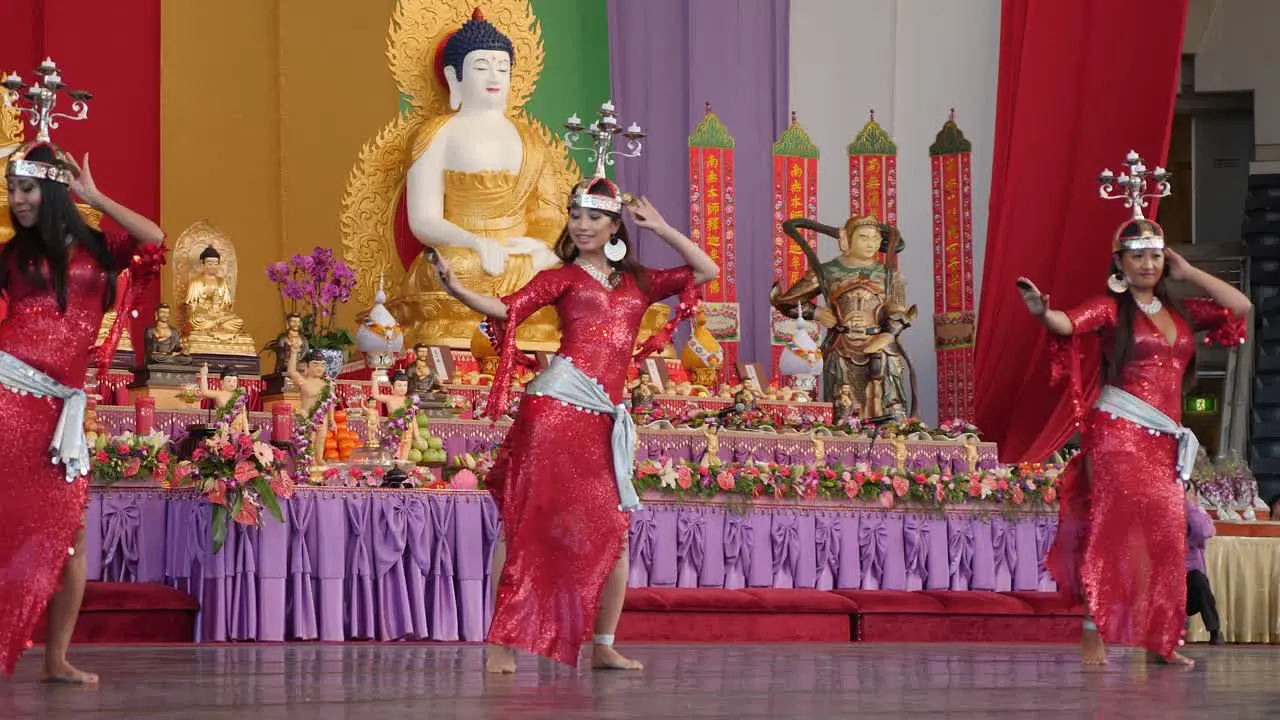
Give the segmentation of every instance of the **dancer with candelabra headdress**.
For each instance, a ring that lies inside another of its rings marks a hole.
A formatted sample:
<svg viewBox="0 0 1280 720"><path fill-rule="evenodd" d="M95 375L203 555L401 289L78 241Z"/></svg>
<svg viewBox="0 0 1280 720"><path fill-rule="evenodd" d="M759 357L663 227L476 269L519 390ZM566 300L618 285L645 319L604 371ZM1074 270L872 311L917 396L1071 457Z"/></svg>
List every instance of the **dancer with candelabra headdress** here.
<svg viewBox="0 0 1280 720"><path fill-rule="evenodd" d="M1115 232L1108 292L1066 312L1049 308L1049 298L1023 277L1017 282L1027 307L1053 335L1054 376L1069 375L1081 433L1081 452L1072 459L1064 476L1060 497L1060 524L1049 562L1060 590L1087 603L1082 655L1085 664L1106 664L1105 642L1145 647L1156 661L1182 665L1194 664L1177 651L1184 635L1186 518L1181 484L1189 480L1198 445L1194 433L1179 424L1184 386L1194 381L1195 331L1208 331L1211 339L1228 345L1243 343L1250 301L1232 286L1195 267L1165 244L1162 228L1142 214L1148 198L1169 195L1168 174L1161 168L1149 171L1132 151L1119 178L1105 170L1100 178L1102 198L1122 199L1133 215ZM1088 334L1101 335L1102 388L1088 410L1078 338ZM1209 297L1178 302L1168 293L1168 279L1188 283Z"/></svg>
<svg viewBox="0 0 1280 720"><path fill-rule="evenodd" d="M554 304L560 319L562 344L546 369L529 385L486 483L502 516L506 551L498 550L495 566L502 563L494 616L489 633L488 672L514 672L517 648L575 665L587 625L594 620L592 663L596 668L637 669L642 665L621 655L612 647L627 585L627 513L640 507L632 481L636 432L622 398L642 318L650 305L678 293L682 299L675 318L642 345L639 357L665 347L678 321L693 313L697 286L717 276L718 266L685 236L670 226L647 200L628 197L604 176L614 135L620 133L611 103L603 105L599 121L584 131L592 137L596 174L575 186L568 199L569 218L554 249L563 266L538 273L526 286L501 300L466 289L447 265L436 259L443 286L465 305L486 316L502 361L490 392L488 415L497 418L507 410L511 380L517 362L528 359L516 348L515 332L520 323L538 309ZM657 271L641 266L621 215L625 205L638 226L655 234L681 255L686 266ZM639 154L641 131L633 125L626 133L632 157ZM574 118L565 126L571 148L584 129Z"/></svg>
<svg viewBox="0 0 1280 720"><path fill-rule="evenodd" d="M73 116L53 111L63 85L55 65L49 60L35 70L40 79L22 94L31 104L18 110L30 116L38 137L10 154L6 167L9 209L16 234L0 253L0 288L8 297L8 312L0 326L0 436L5 438L0 482L0 580L0 669L11 675L41 613L48 609L44 680L53 682L94 683L98 678L69 664L67 652L85 588L84 513L87 502L89 459L83 427L87 398L83 388L90 356L105 312L115 306L118 274L131 265L133 287L127 291L117 321L130 316L140 278L155 274L163 260L164 233L154 222L108 198L94 183L87 153L80 164L49 140L57 118L79 120L87 116L88 93L71 92ZM119 224L126 234L103 233L85 224L71 193ZM2 82L7 102L17 105L24 84L12 74ZM119 327L111 331L98 360L112 357Z"/></svg>

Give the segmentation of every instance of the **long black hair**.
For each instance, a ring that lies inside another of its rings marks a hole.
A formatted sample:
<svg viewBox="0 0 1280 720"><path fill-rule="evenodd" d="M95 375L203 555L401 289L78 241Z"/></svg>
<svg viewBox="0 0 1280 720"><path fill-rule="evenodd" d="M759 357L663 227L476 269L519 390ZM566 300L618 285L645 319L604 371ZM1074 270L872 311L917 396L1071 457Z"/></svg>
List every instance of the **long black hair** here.
<svg viewBox="0 0 1280 720"><path fill-rule="evenodd" d="M103 233L88 226L77 207L67 186L53 180L39 179L41 201L36 224L32 227L22 227L10 206L10 218L15 234L0 253L0 268L6 269L0 277L0 286L8 287L8 268L12 269L37 288L44 288L51 285L56 295L60 311L66 312L69 249L78 244L86 249L108 276L102 304L104 312L114 307L118 270L110 253ZM27 160L55 165L61 164L49 146L36 146L26 156ZM8 183L24 182L22 178L9 177Z"/></svg>
<svg viewBox="0 0 1280 720"><path fill-rule="evenodd" d="M639 261L634 244L630 241L628 229L620 214L608 211L583 209L584 212L599 212L618 222L618 229L614 236L626 244L626 253L620 261L607 261L614 273L625 273L631 275L637 286L643 291L648 292L648 283L644 267ZM572 263L578 258L580 251L573 241L566 222L553 251L564 264ZM606 182L599 182L592 185L588 192L593 195L612 197L611 190ZM572 204L573 190L570 194L570 213L573 208Z"/></svg>
<svg viewBox="0 0 1280 720"><path fill-rule="evenodd" d="M1132 293L1128 290L1118 293L1108 289L1109 294L1116 300L1118 309L1116 323L1110 347L1103 352L1103 375L1106 383L1118 382L1125 367L1132 357L1134 338L1134 327L1140 310ZM1153 290L1153 295L1174 315L1178 316L1191 327L1184 304L1169 293L1167 285L1169 266L1167 261L1163 266L1161 277ZM1194 353L1184 373L1182 385L1184 393L1195 385L1197 372L1196 357ZM1126 251L1112 255L1111 274L1123 277L1123 272L1120 263L1122 253Z"/></svg>

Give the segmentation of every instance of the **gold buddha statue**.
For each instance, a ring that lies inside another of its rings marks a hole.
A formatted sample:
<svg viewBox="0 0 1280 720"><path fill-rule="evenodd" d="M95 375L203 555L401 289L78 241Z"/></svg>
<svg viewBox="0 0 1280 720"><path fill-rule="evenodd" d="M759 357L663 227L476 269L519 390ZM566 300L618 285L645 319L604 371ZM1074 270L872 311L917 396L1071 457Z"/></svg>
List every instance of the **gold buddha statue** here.
<svg viewBox="0 0 1280 720"><path fill-rule="evenodd" d="M243 332L244 321L233 310L236 273L234 250L229 240L206 222L200 221L184 232L175 245L175 294L183 299L182 314L179 324L184 336L184 346L191 355L228 355L257 356L254 340Z"/></svg>
<svg viewBox="0 0 1280 720"><path fill-rule="evenodd" d="M482 318L445 293L425 252L428 247L440 254L467 288L500 297L523 287L537 272L559 264L552 250L567 219L566 200L579 175L566 150L541 123L524 115L523 108L543 67L541 36L528 0L492 0L474 8L474 0L400 0L393 15L389 52L392 72L411 109L395 120L363 150L349 180L341 223L346 260L361 271L357 294L372 297L371 277L402 278L399 294L385 305L405 330L407 341L467 349ZM544 308L525 321L516 332L521 347L528 351L555 351L559 346L559 330L554 308ZM644 326L653 332L666 321L666 306L649 311ZM484 18L484 11L505 23L502 31Z"/></svg>

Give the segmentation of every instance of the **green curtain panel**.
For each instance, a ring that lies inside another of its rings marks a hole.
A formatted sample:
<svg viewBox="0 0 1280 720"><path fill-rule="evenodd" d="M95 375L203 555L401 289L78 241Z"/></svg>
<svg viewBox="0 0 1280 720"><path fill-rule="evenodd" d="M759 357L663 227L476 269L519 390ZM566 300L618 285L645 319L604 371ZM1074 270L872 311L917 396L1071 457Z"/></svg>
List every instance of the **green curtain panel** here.
<svg viewBox="0 0 1280 720"><path fill-rule="evenodd" d="M611 97L607 0L532 0L531 5L540 23L545 52L544 70L526 110L559 136L565 120L574 113L585 119L593 117L600 104ZM585 174L592 170L584 153L572 153Z"/></svg>

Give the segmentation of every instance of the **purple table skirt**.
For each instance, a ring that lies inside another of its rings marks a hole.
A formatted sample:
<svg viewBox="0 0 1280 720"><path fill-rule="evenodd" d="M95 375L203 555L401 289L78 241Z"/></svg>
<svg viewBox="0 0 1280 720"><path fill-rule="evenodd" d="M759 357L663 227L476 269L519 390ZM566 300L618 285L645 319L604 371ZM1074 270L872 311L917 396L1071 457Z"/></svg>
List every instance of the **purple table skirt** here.
<svg viewBox="0 0 1280 720"><path fill-rule="evenodd" d="M286 505L283 524L268 518L261 527L233 527L221 552L210 553L210 505L193 495L155 490L118 488L93 490L87 524L88 573L91 580L164 583L190 592L202 604L196 633L198 641L400 639L482 642L492 611L489 567L500 520L484 492L301 489ZM759 504L744 512L718 504L676 504L652 501L631 519L630 584L634 587L742 587L997 590L1053 590L1043 562L1057 526L1054 516L1027 514L1015 518L989 517L958 510L943 517L851 507L820 508Z"/></svg>

